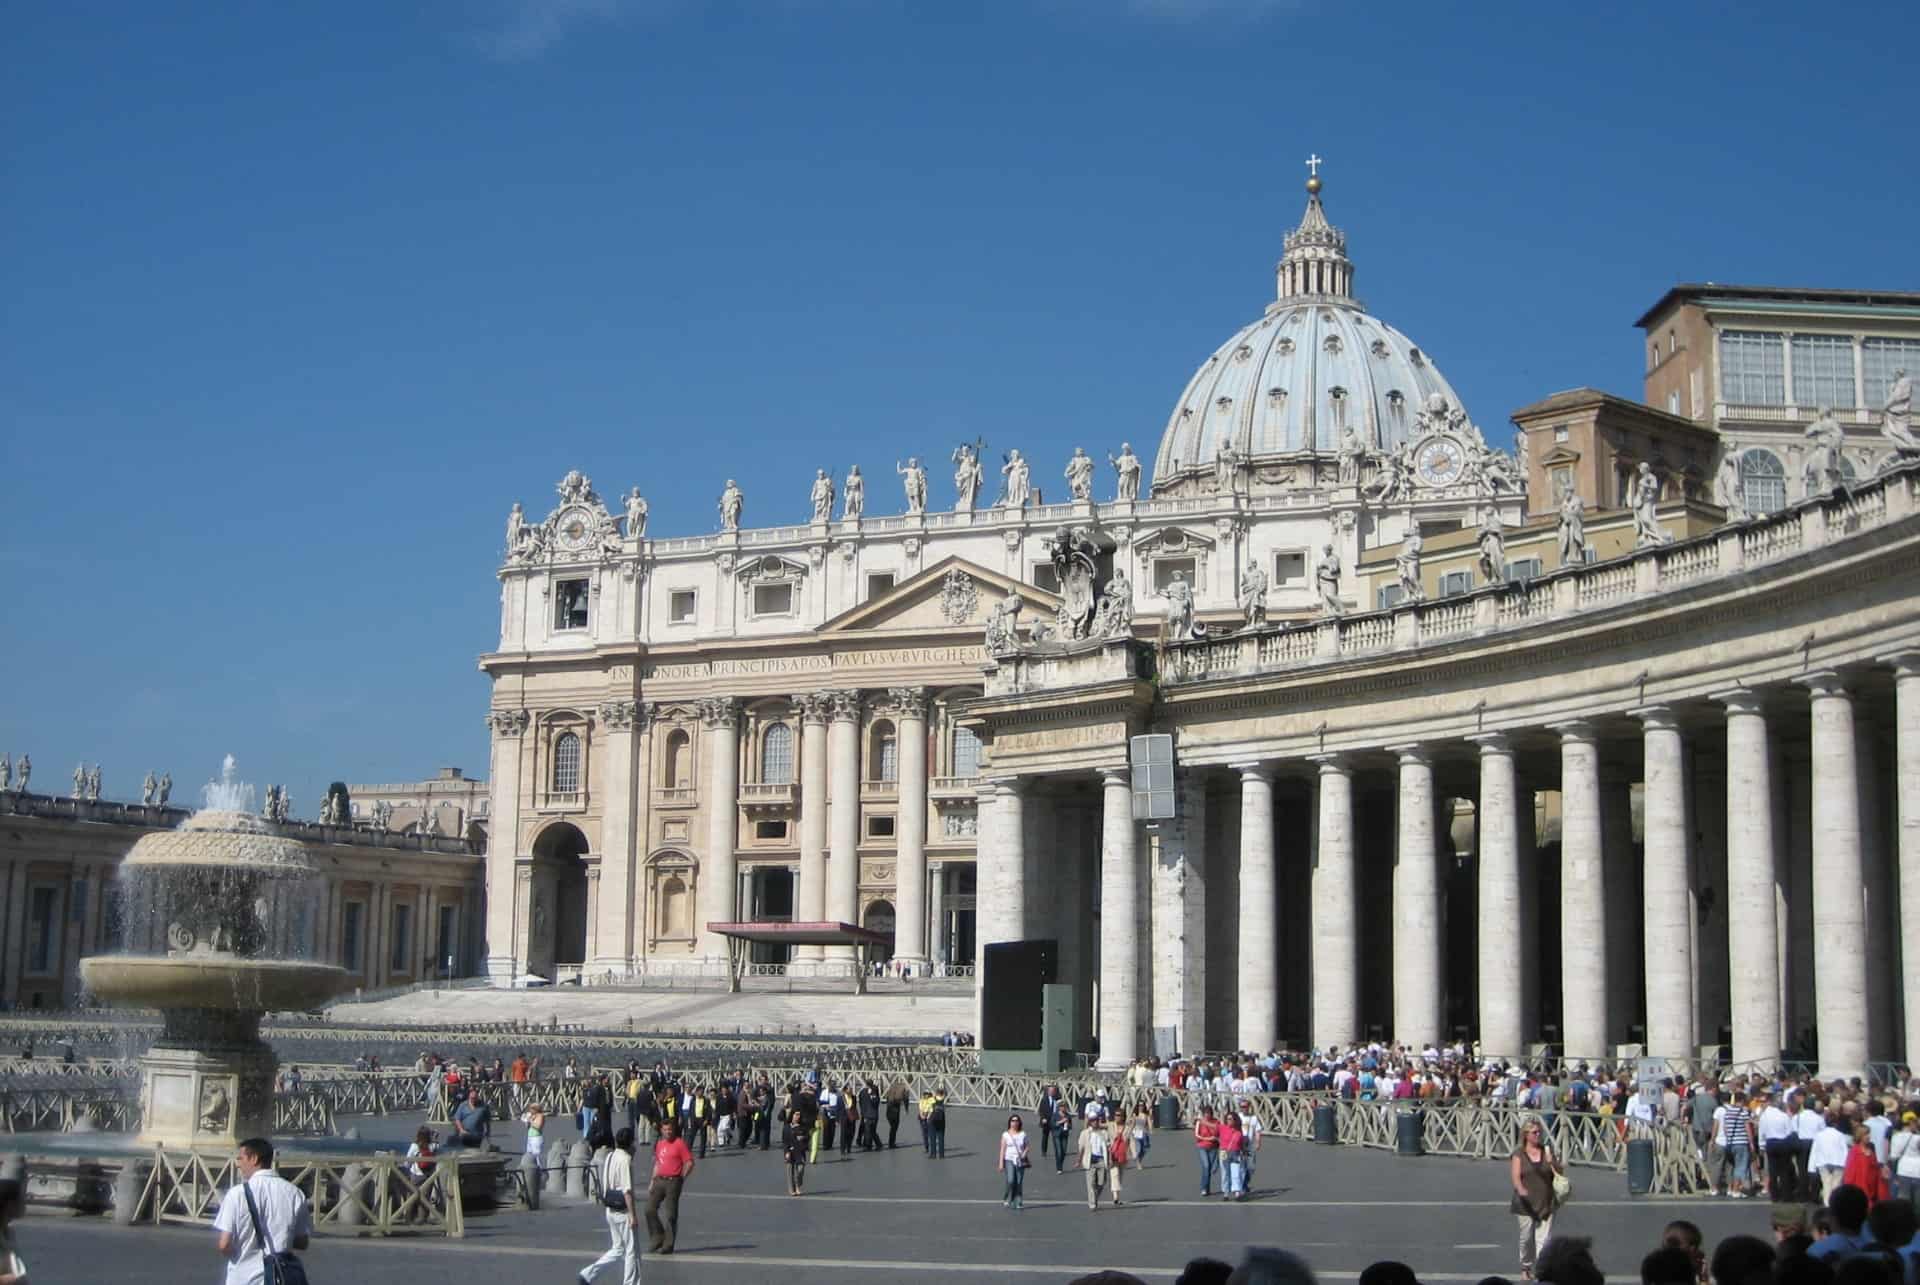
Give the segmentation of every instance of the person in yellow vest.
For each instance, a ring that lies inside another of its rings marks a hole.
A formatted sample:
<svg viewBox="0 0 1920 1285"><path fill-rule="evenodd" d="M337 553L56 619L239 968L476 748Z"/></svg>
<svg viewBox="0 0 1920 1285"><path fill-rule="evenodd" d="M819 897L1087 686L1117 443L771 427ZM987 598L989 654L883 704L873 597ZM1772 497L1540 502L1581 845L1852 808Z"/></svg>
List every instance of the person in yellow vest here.
<svg viewBox="0 0 1920 1285"><path fill-rule="evenodd" d="M928 1088L919 1097L917 1105L917 1113L923 1149L928 1156L932 1156L933 1146L933 1132L930 1120L936 1101L936 1097L932 1089Z"/></svg>
<svg viewBox="0 0 1920 1285"><path fill-rule="evenodd" d="M687 1131L696 1158L706 1158L707 1144L715 1106L707 1095L706 1087L702 1086L694 1091Z"/></svg>

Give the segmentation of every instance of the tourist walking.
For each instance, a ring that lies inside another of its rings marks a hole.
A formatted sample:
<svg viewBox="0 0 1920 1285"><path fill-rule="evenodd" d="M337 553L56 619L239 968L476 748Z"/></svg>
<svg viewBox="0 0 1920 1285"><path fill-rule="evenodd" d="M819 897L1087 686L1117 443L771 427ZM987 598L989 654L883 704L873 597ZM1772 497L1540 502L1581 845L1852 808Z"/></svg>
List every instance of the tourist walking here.
<svg viewBox="0 0 1920 1285"><path fill-rule="evenodd" d="M919 1125L923 1150L928 1157L933 1155L931 1113L936 1100L934 1093L930 1087L920 1097L917 1104L917 1118Z"/></svg>
<svg viewBox="0 0 1920 1285"><path fill-rule="evenodd" d="M887 1094L885 1112L888 1128L887 1149L897 1148L897 1135L903 1112L909 1101L909 1091L904 1081L896 1079Z"/></svg>
<svg viewBox="0 0 1920 1285"><path fill-rule="evenodd" d="M1853 1144L1848 1152L1842 1175L1842 1182L1859 1188L1866 1195L1869 1207L1889 1197L1891 1193L1885 1178L1885 1171L1872 1140L1868 1126L1861 1124L1853 1126Z"/></svg>
<svg viewBox="0 0 1920 1285"><path fill-rule="evenodd" d="M931 1132L931 1146L930 1153L932 1157L944 1159L946 1155L946 1129L947 1125L946 1096L943 1089L935 1091L933 1104L928 1117L928 1122Z"/></svg>
<svg viewBox="0 0 1920 1285"><path fill-rule="evenodd" d="M1550 1238L1556 1202L1555 1180L1564 1168L1546 1141L1544 1125L1538 1118L1529 1118L1523 1126L1520 1144L1512 1154L1510 1162L1510 1182L1514 1191L1509 1207L1517 1221L1519 1258L1523 1280L1533 1280L1538 1250Z"/></svg>
<svg viewBox="0 0 1920 1285"><path fill-rule="evenodd" d="M1896 1198L1903 1199L1920 1209L1920 1114L1913 1110L1905 1110L1901 1117L1901 1127L1889 1138L1889 1158L1893 1171L1893 1187Z"/></svg>
<svg viewBox="0 0 1920 1285"><path fill-rule="evenodd" d="M1096 1116L1088 1120L1081 1134L1078 1152L1078 1164L1085 1172L1087 1203L1090 1211L1097 1210L1100 1191L1110 1183L1113 1202L1116 1206L1121 1204L1122 1189L1121 1176L1111 1158L1112 1134L1105 1116Z"/></svg>
<svg viewBox="0 0 1920 1285"><path fill-rule="evenodd" d="M1820 1184L1819 1199L1822 1204L1829 1202L1835 1189L1841 1184L1850 1149L1849 1136L1838 1126L1841 1118L1838 1112L1830 1109L1826 1114L1826 1123L1815 1138L1809 1153L1809 1159Z"/></svg>
<svg viewBox="0 0 1920 1285"><path fill-rule="evenodd" d="M1134 1167L1137 1171L1144 1168L1144 1161L1150 1147L1152 1127L1150 1114L1144 1099L1136 1107L1131 1124L1132 1145L1131 1151Z"/></svg>
<svg viewBox="0 0 1920 1285"><path fill-rule="evenodd" d="M1211 1106L1203 1106L1193 1128L1193 1134L1199 1158L1200 1180L1200 1193L1203 1198L1211 1196L1213 1184L1218 1171L1220 1139L1220 1125Z"/></svg>
<svg viewBox="0 0 1920 1285"><path fill-rule="evenodd" d="M677 1233L679 1208L684 1182L695 1169L695 1159L683 1140L678 1135L678 1127L673 1121L663 1122L660 1140L654 1144L652 1173L649 1184L645 1214L649 1235L649 1251L659 1254L673 1253Z"/></svg>
<svg viewBox="0 0 1920 1285"><path fill-rule="evenodd" d="M305 1195L292 1183L278 1176L272 1168L273 1148L265 1138L250 1138L239 1143L233 1166L241 1181L226 1192L211 1226L218 1233L217 1248L226 1261L225 1285L263 1285L267 1277L267 1258L306 1249L311 1233L311 1212Z"/></svg>
<svg viewBox="0 0 1920 1285"><path fill-rule="evenodd" d="M18 1180L0 1180L0 1285L29 1285L27 1266L18 1248L15 1229L18 1221L25 1213L25 1183Z"/></svg>
<svg viewBox="0 0 1920 1285"><path fill-rule="evenodd" d="M1752 1177L1752 1161L1754 1137L1754 1119L1751 1111L1736 1092L1716 1113L1720 1123L1717 1141L1730 1173L1726 1191L1731 1198L1746 1198Z"/></svg>
<svg viewBox="0 0 1920 1285"><path fill-rule="evenodd" d="M796 1196L802 1195L805 1172L811 1140L811 1131L801 1110L792 1110L783 1126L781 1144L788 1177L789 1195Z"/></svg>
<svg viewBox="0 0 1920 1285"><path fill-rule="evenodd" d="M620 1129L614 1139L614 1146L606 1154L600 1174L600 1191L610 1243L606 1252L579 1273L579 1280L590 1285L604 1269L617 1263L621 1264L622 1285L639 1285L641 1278L641 1257L634 1229L636 1210L632 1186L632 1155L635 1132L629 1127Z"/></svg>
<svg viewBox="0 0 1920 1285"><path fill-rule="evenodd" d="M471 1088L466 1099L453 1113L454 1135L450 1142L461 1147L482 1147L491 1131L491 1108L482 1102L479 1088Z"/></svg>
<svg viewBox="0 0 1920 1285"><path fill-rule="evenodd" d="M1043 1092L1036 1111L1040 1144L1040 1153L1043 1158L1047 1155L1056 1127L1065 1114L1057 1085L1049 1084Z"/></svg>
<svg viewBox="0 0 1920 1285"><path fill-rule="evenodd" d="M1000 1141L997 1169L1003 1176L1003 1205L1012 1210L1023 1209L1024 1174L1030 1163L1028 1151L1029 1139L1020 1116L1014 1113L1009 1119Z"/></svg>
<svg viewBox="0 0 1920 1285"><path fill-rule="evenodd" d="M1219 1133L1219 1151L1223 1164L1223 1192L1225 1200L1236 1201L1244 1198L1245 1188L1244 1146L1245 1138L1237 1112L1228 1110L1221 1123Z"/></svg>

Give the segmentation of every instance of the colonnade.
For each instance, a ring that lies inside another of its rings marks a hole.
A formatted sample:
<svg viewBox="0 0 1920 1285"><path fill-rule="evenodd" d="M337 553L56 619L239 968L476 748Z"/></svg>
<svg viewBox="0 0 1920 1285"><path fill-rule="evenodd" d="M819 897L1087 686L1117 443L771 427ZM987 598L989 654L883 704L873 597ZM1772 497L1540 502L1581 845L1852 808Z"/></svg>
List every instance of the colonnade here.
<svg viewBox="0 0 1920 1285"><path fill-rule="evenodd" d="M1451 794L1473 799L1477 835L1472 875L1477 1039L1488 1054L1524 1054L1542 1035L1536 990L1543 950L1558 953L1559 1046L1569 1057L1611 1057L1643 1000L1645 1054L1692 1061L1730 1020L1734 1062L1772 1064L1802 1025L1817 1016L1817 1063L1822 1075L1862 1075L1871 1059L1920 1061L1920 652L1901 652L1854 669L1809 672L1775 689L1729 685L1700 699L1443 739L1182 768L1238 792L1234 949L1236 1047L1265 1051L1281 1044L1282 919L1283 862L1307 862L1311 1046L1349 1046L1363 1039L1362 975L1390 961L1362 958L1363 908L1390 896L1392 1039L1417 1046L1448 1041L1445 876L1437 819ZM1170 1026L1141 985L1154 935L1168 930L1141 906L1148 851L1124 771L1100 772L1098 1027L1102 1065L1122 1066L1146 1052L1145 1032ZM1023 898L1034 867L1023 817L1036 777L991 780L982 787L979 942L1020 939L1036 923ZM1365 875L1356 797L1391 771L1395 817L1390 888ZM1541 942L1535 823L1535 792L1559 792L1558 942ZM1643 840L1635 902L1629 789L1616 760L1637 741ZM1891 737L1857 725L1863 684L1879 695L1892 671ZM1307 817L1276 815L1276 781L1310 779ZM1789 869L1788 797L1810 857L1810 876ZM1700 758L1724 765L1724 791L1695 792ZM1796 938L1810 922L1810 960L1797 960ZM1784 741L1807 750L1785 770ZM1885 739L1893 744L1892 771L1876 758Z"/></svg>

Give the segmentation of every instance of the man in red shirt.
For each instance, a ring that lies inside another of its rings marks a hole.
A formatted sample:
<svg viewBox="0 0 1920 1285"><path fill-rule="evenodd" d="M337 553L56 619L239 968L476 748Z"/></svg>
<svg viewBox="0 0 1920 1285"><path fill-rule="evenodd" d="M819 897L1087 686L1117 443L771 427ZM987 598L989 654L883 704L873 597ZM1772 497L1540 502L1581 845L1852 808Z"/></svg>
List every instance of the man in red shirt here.
<svg viewBox="0 0 1920 1285"><path fill-rule="evenodd" d="M649 1251L659 1254L671 1254L674 1248L680 1198L685 1179L691 1175L695 1165L694 1156L679 1135L677 1123L666 1119L660 1126L662 1137L654 1144L653 1169L646 1202L645 1213L650 1239Z"/></svg>

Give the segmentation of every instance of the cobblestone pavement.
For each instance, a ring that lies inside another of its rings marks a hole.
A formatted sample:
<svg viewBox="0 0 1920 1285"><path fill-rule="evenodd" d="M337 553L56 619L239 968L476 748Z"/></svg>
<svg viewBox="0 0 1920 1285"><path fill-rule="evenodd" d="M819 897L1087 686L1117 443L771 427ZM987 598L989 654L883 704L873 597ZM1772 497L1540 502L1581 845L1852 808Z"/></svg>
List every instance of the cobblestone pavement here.
<svg viewBox="0 0 1920 1285"><path fill-rule="evenodd" d="M644 1263L648 1283L843 1285L944 1276L1058 1283L1098 1267L1121 1267L1149 1281L1170 1281L1188 1258L1205 1254L1234 1259L1247 1244L1279 1245L1304 1254L1325 1280L1345 1282L1378 1258L1411 1263L1423 1281L1477 1281L1490 1273L1517 1277L1503 1165L1436 1158L1400 1159L1384 1152L1277 1142L1264 1148L1255 1177L1256 1200L1241 1205L1200 1199L1193 1149L1184 1133L1158 1134L1143 1172L1126 1174L1124 1206L1087 1212L1082 1175L1035 1158L1023 1213L1003 1208L992 1156L1003 1118L975 1110L954 1110L946 1160L927 1159L908 1125L896 1150L844 1159L823 1153L800 1199L787 1197L778 1152L714 1153L699 1167L686 1192L678 1253ZM571 1281L605 1244L604 1224L596 1206L549 1196L538 1213L513 1211L471 1217L464 1241L321 1237L306 1256L314 1280L370 1285L417 1285L423 1278L492 1285ZM20 1229L35 1285L220 1281L211 1232L188 1227L117 1229L101 1219L65 1218L35 1211ZM1575 1170L1576 1196L1555 1230L1592 1237L1610 1279L1629 1279L1669 1218L1688 1217L1703 1227L1710 1243L1735 1232L1767 1234L1764 1202L1634 1200L1620 1174ZM404 1132L408 1121L380 1121L379 1136Z"/></svg>

